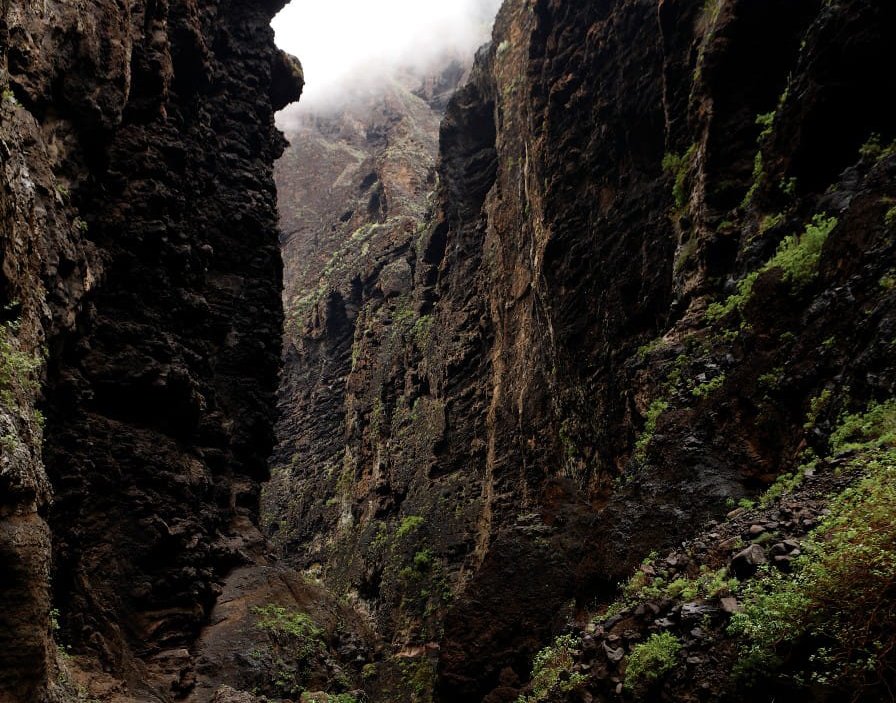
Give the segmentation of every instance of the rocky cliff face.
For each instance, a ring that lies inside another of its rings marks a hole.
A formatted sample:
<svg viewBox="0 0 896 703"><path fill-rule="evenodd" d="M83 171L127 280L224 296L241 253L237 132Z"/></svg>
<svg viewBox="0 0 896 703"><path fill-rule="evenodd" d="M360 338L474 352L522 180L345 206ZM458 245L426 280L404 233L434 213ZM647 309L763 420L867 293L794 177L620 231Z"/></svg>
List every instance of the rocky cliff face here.
<svg viewBox="0 0 896 703"><path fill-rule="evenodd" d="M93 697L121 700L168 700L188 694L193 682L190 648L216 596L216 580L244 560L272 439L273 403L279 359L280 271L272 164L284 145L273 124L273 112L299 96L303 79L296 61L274 49L269 21L281 2L13 2L3 2L0 44L3 65L2 146L3 447L0 510L0 692L4 702Z"/></svg>
<svg viewBox="0 0 896 703"><path fill-rule="evenodd" d="M532 656L552 634L613 600L617 584L651 551L675 545L794 467L807 447L824 457L837 416L892 397L895 377L888 350L892 341L893 179L891 77L880 79L876 67L893 63L894 12L880 4L854 1L774 3L748 0L566 3L543 0L509 0L499 15L492 44L480 54L469 81L452 99L441 127L439 181L432 218L411 211L404 239L378 238L379 228L354 230L316 285L301 288L286 312L297 322L297 341L287 350L287 416L282 425L276 502L267 522L288 558L303 566L319 565L323 580L370 612L388 646L368 686L377 699L514 701L530 674ZM619 677L611 671L604 683L560 689L571 695L614 696ZM684 683L671 700L697 695Z"/></svg>

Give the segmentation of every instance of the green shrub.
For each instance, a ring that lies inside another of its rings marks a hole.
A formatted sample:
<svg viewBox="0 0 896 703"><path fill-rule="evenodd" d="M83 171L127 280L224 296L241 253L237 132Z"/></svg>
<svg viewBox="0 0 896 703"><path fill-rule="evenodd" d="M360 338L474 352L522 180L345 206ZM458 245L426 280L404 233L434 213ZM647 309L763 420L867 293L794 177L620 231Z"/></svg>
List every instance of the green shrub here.
<svg viewBox="0 0 896 703"><path fill-rule="evenodd" d="M40 356L24 352L19 349L18 342L15 335L19 323L14 322L0 325L0 398L5 404L10 405L14 404L16 394L30 394L36 391L38 386L37 371L41 365L41 360Z"/></svg>
<svg viewBox="0 0 896 703"><path fill-rule="evenodd" d="M885 214L884 219L885 225L889 227L893 227L896 223L896 206L892 206L894 207L889 208Z"/></svg>
<svg viewBox="0 0 896 703"><path fill-rule="evenodd" d="M896 643L896 520L891 509L896 497L896 452L890 450L855 459L869 475L836 497L829 506L831 513L803 544L803 554L795 561L793 577L774 571L747 585L743 593L744 609L732 617L729 631L743 640L740 674L750 674L779 666L784 655L800 640L826 644L826 657L811 660L815 669L809 673L817 680L835 681L865 678L871 661L871 671L882 669L884 656Z"/></svg>
<svg viewBox="0 0 896 703"><path fill-rule="evenodd" d="M422 516L411 515L403 518L396 532L396 536L400 538L404 537L417 530L423 524L424 520Z"/></svg>
<svg viewBox="0 0 896 703"><path fill-rule="evenodd" d="M287 610L284 606L270 605L253 608L253 613L257 614L256 627L268 633L276 639L284 639L297 640L303 643L303 651L306 647L316 649L317 643L322 637L323 631L315 625L307 614L294 610Z"/></svg>
<svg viewBox="0 0 896 703"><path fill-rule="evenodd" d="M632 690L644 683L653 682L674 668L681 645L677 638L669 632L654 633L646 641L635 646L629 655L625 672L624 685L626 689Z"/></svg>
<svg viewBox="0 0 896 703"><path fill-rule="evenodd" d="M325 649L322 630L316 626L308 615L297 610L271 604L252 608L252 612L256 617L255 627L266 635L268 646L250 652L260 676L256 688L260 694L294 698L303 692L310 673L313 662L323 656Z"/></svg>
<svg viewBox="0 0 896 703"><path fill-rule="evenodd" d="M552 645L541 650L534 658L530 694L526 696L521 696L517 699L517 703L535 703L544 699L550 693L554 691L564 693L575 691L585 683L585 677L578 673L572 673L572 668L575 662L575 657L577 642L573 635L564 635L557 638ZM563 678L564 673L570 674L567 678Z"/></svg>
<svg viewBox="0 0 896 703"><path fill-rule="evenodd" d="M752 294L752 288L759 276L759 272L751 272L743 279L738 284L736 292L728 297L723 303L713 303L708 306L706 313L706 319L710 322L716 322L726 317L735 310L741 311Z"/></svg>
<svg viewBox="0 0 896 703"><path fill-rule="evenodd" d="M896 399L892 399L881 404L872 402L865 413L848 414L842 417L839 427L832 433L830 440L831 449L834 453L887 446L896 446Z"/></svg>
<svg viewBox="0 0 896 703"><path fill-rule="evenodd" d="M872 133L867 141L860 148L859 153L862 158L877 161L892 155L896 152L896 139L888 145L884 145L881 140L881 135L877 133Z"/></svg>
<svg viewBox="0 0 896 703"><path fill-rule="evenodd" d="M828 514L802 543L802 555L793 561L791 575L766 568L742 591L743 610L733 615L728 631L741 639L741 657L736 674L750 676L770 671L795 655L802 655L800 667L814 683L853 689L879 681L888 665L889 654L896 646L896 516L892 508L896 500L896 401L871 405L866 413L845 416L840 427L832 434L832 449L859 451L843 469L861 473L862 478L829 501Z"/></svg>
<svg viewBox="0 0 896 703"><path fill-rule="evenodd" d="M654 435L659 417L668 409L669 403L662 399L657 399L652 402L648 409L646 414L644 427L642 432L636 441L634 455L637 460L642 461L646 458L647 449Z"/></svg>
<svg viewBox="0 0 896 703"><path fill-rule="evenodd" d="M758 270L747 275L737 286L737 291L721 303L713 303L707 307L706 317L709 322L717 322L736 310L741 312L752 295L753 287L760 274L775 268L781 269L783 279L796 287L804 286L814 278L825 241L838 222L837 218L816 214L801 236L789 235L780 244L773 258Z"/></svg>
<svg viewBox="0 0 896 703"><path fill-rule="evenodd" d="M696 398L703 399L709 396L723 385L726 379L726 375L722 373L708 381L702 383L691 390L691 395Z"/></svg>
<svg viewBox="0 0 896 703"><path fill-rule="evenodd" d="M689 170L694 156L697 150L697 144L692 144L684 154L680 156L672 153L666 153L662 161L662 165L663 171L674 176L673 185L673 197L676 207L680 209L685 205L687 197L685 188L687 176Z"/></svg>
<svg viewBox="0 0 896 703"><path fill-rule="evenodd" d="M825 241L838 222L837 218L820 215L815 216L802 235L797 237L793 235L786 237L779 246L775 256L765 265L764 269L781 268L785 280L799 286L805 285L814 277Z"/></svg>

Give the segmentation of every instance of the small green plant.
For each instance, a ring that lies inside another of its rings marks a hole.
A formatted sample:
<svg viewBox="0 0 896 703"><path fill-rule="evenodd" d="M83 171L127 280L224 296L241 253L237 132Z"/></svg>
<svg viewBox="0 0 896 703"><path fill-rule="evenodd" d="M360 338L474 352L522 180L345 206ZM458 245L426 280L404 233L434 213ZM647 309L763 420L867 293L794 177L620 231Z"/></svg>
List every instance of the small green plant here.
<svg viewBox="0 0 896 703"><path fill-rule="evenodd" d="M722 387L726 379L726 375L722 373L709 380L700 384L692 389L691 392L692 396L698 399L704 399L708 397L717 390Z"/></svg>
<svg viewBox="0 0 896 703"><path fill-rule="evenodd" d="M663 171L673 176L673 198L676 206L679 210L684 207L687 198L686 189L686 179L694 157L697 151L698 145L693 143L681 156L669 152L665 154L662 161L662 167Z"/></svg>
<svg viewBox="0 0 896 703"><path fill-rule="evenodd" d="M761 273L776 268L782 270L782 278L798 288L807 284L815 277L824 242L839 222L836 218L818 214L808 225L801 236L789 235L780 244L774 257L758 270L750 273L738 284L737 291L721 303L714 303L708 306L705 318L710 322L719 321L735 311L742 311L752 294L753 286Z"/></svg>
<svg viewBox="0 0 896 703"><path fill-rule="evenodd" d="M253 608L253 613L257 615L256 627L276 637L286 637L293 638L310 643L320 639L323 633L313 622L307 614L294 610L289 610L282 606L272 605L266 605Z"/></svg>
<svg viewBox="0 0 896 703"><path fill-rule="evenodd" d="M638 348L636 353L638 360L642 362L654 353L664 348L669 344L663 337L659 337L646 344L642 345Z"/></svg>
<svg viewBox="0 0 896 703"><path fill-rule="evenodd" d="M37 389L39 384L37 374L42 362L40 356L21 351L16 335L19 326L18 322L8 322L0 326L0 400L8 405L14 405L16 396L33 394Z"/></svg>
<svg viewBox="0 0 896 703"><path fill-rule="evenodd" d="M751 296L753 286L758 278L760 272L752 272L739 282L735 293L731 295L722 303L712 303L707 307L706 318L709 322L716 322L723 319L736 310L741 311Z"/></svg>
<svg viewBox="0 0 896 703"><path fill-rule="evenodd" d="M813 682L855 690L879 680L888 665L888 654L896 645L896 605L892 596L896 578L896 523L892 512L896 491L896 400L871 404L866 412L846 415L831 439L831 450L855 452L843 469L864 476L829 501L827 517L803 540L801 555L792 561L792 575L763 566L758 577L745 585L741 593L743 610L733 615L728 631L741 640L741 654L735 674L748 679L760 673L763 677L800 651L803 655L801 670Z"/></svg>
<svg viewBox="0 0 896 703"><path fill-rule="evenodd" d="M634 457L639 461L643 461L646 457L647 449L654 436L659 417L668 409L669 403L662 399L657 399L652 402L647 411L643 430L635 444Z"/></svg>
<svg viewBox="0 0 896 703"><path fill-rule="evenodd" d="M792 472L785 473L779 476L760 498L760 505L764 507L769 505L782 496L792 493L804 481L807 471L815 466L816 460L805 464L801 465Z"/></svg>
<svg viewBox="0 0 896 703"><path fill-rule="evenodd" d="M762 234L781 225L785 220L784 214L777 213L776 214L764 216L759 225L759 233Z"/></svg>
<svg viewBox="0 0 896 703"><path fill-rule="evenodd" d="M631 691L646 683L652 683L674 668L681 644L675 636L668 632L652 634L646 641L635 646L629 655L625 672L624 687Z"/></svg>
<svg viewBox="0 0 896 703"><path fill-rule="evenodd" d="M306 692L301 695L300 703L358 703L356 698L350 694L346 693L334 694L313 694L313 697Z"/></svg>
<svg viewBox="0 0 896 703"><path fill-rule="evenodd" d="M415 321L412 332L413 338L416 345L419 350L426 350L431 337L434 320L431 315L423 315Z"/></svg>
<svg viewBox="0 0 896 703"><path fill-rule="evenodd" d="M270 604L252 608L252 612L256 617L255 628L266 635L268 646L254 651L254 658L263 677L258 683L259 693L295 698L303 692L313 661L323 656L325 649L322 630L305 613L278 605Z"/></svg>
<svg viewBox="0 0 896 703"><path fill-rule="evenodd" d="M754 158L754 165L752 175L752 183L741 204L741 207L746 208L753 200L761 185L765 174L764 159L761 147L762 143L772 133L775 117L777 112L773 111L768 113L757 115L755 123L763 128L757 138L757 142L760 147Z"/></svg>
<svg viewBox="0 0 896 703"><path fill-rule="evenodd" d="M803 426L805 430L811 430L815 428L818 422L819 417L828 409L833 398L833 394L831 390L826 388L821 391L818 395L810 399L810 406L806 417L806 421Z"/></svg>
<svg viewBox="0 0 896 703"><path fill-rule="evenodd" d="M414 568L419 572L424 572L430 569L432 565L433 559L432 551L428 548L419 551L414 555L413 564Z"/></svg>
<svg viewBox="0 0 896 703"><path fill-rule="evenodd" d="M403 518L396 532L396 537L400 539L410 534L420 528L424 522L424 518L420 516L412 515Z"/></svg>
<svg viewBox="0 0 896 703"><path fill-rule="evenodd" d="M785 178L787 177L781 179L778 185L782 194L788 197L791 197L795 195L798 183L797 179L795 177Z"/></svg>
<svg viewBox="0 0 896 703"><path fill-rule="evenodd" d="M894 206L889 208L885 214L884 220L886 227L892 227L896 226L896 206Z"/></svg>
<svg viewBox="0 0 896 703"><path fill-rule="evenodd" d="M883 145L880 133L872 133L867 141L860 147L859 152L861 158L868 160L878 161L896 153L896 140L887 145Z"/></svg>
<svg viewBox="0 0 896 703"><path fill-rule="evenodd" d="M531 691L529 695L519 697L516 703L535 703L544 699L553 692L560 693L569 693L577 690L585 684L585 677L578 673L572 672L578 644L577 640L571 635L562 635L554 640L552 645L541 650L534 658L531 683Z"/></svg>
<svg viewBox="0 0 896 703"><path fill-rule="evenodd" d="M896 445L896 399L892 399L882 403L872 402L864 413L847 414L842 417L839 426L832 434L830 438L831 450L836 454L852 451Z"/></svg>
<svg viewBox="0 0 896 703"><path fill-rule="evenodd" d="M778 268L782 269L784 279L796 285L806 285L815 275L823 246L829 235L836 226L838 222L837 218L818 214L814 217L801 236L790 235L783 240L772 260L764 268Z"/></svg>
<svg viewBox="0 0 896 703"><path fill-rule="evenodd" d="M20 441L17 435L9 432L0 435L0 449L2 449L4 454L11 454L15 452L20 445Z"/></svg>

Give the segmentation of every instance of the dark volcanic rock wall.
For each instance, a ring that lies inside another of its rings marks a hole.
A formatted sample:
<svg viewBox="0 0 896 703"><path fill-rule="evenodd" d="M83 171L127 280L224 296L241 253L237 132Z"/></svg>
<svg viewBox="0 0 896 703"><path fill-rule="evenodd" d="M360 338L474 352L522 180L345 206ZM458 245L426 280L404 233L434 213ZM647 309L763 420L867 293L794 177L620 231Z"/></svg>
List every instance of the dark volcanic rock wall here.
<svg viewBox="0 0 896 703"><path fill-rule="evenodd" d="M274 48L270 19L283 2L175 1L169 2L5 3L0 34L3 62L3 245L4 365L4 405L19 406L18 419L4 421L2 505L2 626L0 630L0 699L42 701L50 679L55 696L63 696L78 668L102 667L84 679L91 694L116 690L121 697L163 701L188 692L192 681L189 648L216 595L215 581L246 557L241 551L241 530L253 522L272 440L273 402L280 348L280 271L272 164L284 145L273 124L273 110L299 97L302 73L297 63ZM59 640L78 657L61 663L52 644L48 596L50 564ZM38 377L43 378L44 466L40 464L40 419L30 411Z"/></svg>
<svg viewBox="0 0 896 703"><path fill-rule="evenodd" d="M417 658L415 680L434 681L439 700L514 700L535 651L551 632L610 594L646 553L686 538L703 519L725 513L727 503L760 490L826 431L804 428L812 400L826 389L837 400L829 415L893 395L894 369L886 359L892 338L893 188L893 75L871 84L879 66L893 64L894 10L874 2L802 0L786 4L748 0L571 3L552 0L509 0L499 14L492 46L481 53L469 83L452 99L442 126L440 180L433 220L415 236L397 289L354 269L351 241L341 288L324 281L296 310L315 351L294 350L292 369L324 358L323 371L292 386L327 410L329 461L303 451L283 457L282 495L290 504L271 519L290 559L308 566L319 562L325 579L369 609L394 650ZM799 277L771 262L781 242L809 242L813 220L828 236L816 252L801 249L808 272ZM724 304L750 280L744 300ZM305 434L281 438L302 448ZM374 681L371 686L386 701L390 691Z"/></svg>

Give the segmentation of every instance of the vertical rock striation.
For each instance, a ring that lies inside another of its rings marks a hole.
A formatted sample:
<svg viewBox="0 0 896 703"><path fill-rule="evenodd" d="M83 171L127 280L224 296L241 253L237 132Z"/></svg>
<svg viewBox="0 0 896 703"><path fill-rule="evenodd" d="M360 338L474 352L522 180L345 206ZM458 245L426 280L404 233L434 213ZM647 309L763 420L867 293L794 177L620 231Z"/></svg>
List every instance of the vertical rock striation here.
<svg viewBox="0 0 896 703"><path fill-rule="evenodd" d="M56 1L3 3L3 258L4 352L19 368L4 384L4 424L2 532L3 584L2 700L35 700L66 695L67 680L83 669L94 671L84 681L142 700L166 700L186 694L192 685L190 647L216 595L215 581L245 559L241 536L256 518L260 482L267 476L280 345L280 262L272 165L284 145L273 124L273 111L298 98L303 80L298 62L275 49L269 21L281 2L109 2L81 6ZM58 637L77 657L59 662L50 636L58 618ZM40 417L32 413L39 377L43 382ZM50 566L55 614L50 623ZM43 461L39 428L45 415Z"/></svg>

